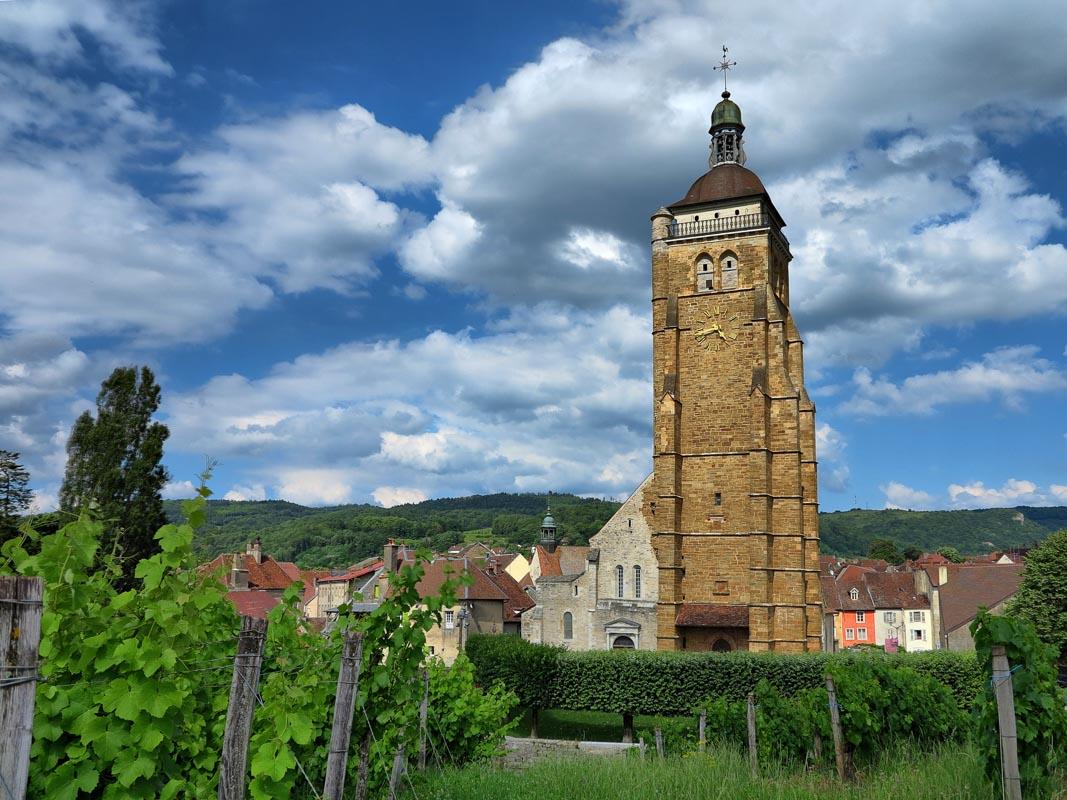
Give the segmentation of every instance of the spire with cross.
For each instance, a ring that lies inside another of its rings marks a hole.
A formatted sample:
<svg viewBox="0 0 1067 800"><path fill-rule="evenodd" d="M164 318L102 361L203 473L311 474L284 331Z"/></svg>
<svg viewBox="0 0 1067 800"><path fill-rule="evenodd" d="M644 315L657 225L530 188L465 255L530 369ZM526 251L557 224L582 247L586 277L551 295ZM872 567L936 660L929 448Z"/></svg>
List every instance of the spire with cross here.
<svg viewBox="0 0 1067 800"><path fill-rule="evenodd" d="M721 61L718 65L714 67L714 71L723 71L724 87L723 97L728 97L729 95L727 89L727 71L738 63L735 61L730 61L728 55L728 49L725 43L722 47L723 52L723 56Z"/></svg>

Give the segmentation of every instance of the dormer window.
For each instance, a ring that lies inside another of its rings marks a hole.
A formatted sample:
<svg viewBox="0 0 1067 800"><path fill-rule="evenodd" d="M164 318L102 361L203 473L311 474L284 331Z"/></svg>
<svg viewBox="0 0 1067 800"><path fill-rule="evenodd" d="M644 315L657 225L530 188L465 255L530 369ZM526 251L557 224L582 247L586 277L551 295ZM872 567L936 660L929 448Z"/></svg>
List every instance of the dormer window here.
<svg viewBox="0 0 1067 800"><path fill-rule="evenodd" d="M852 588L849 593L849 596L851 600L855 601L859 599L859 592L857 588Z"/></svg>

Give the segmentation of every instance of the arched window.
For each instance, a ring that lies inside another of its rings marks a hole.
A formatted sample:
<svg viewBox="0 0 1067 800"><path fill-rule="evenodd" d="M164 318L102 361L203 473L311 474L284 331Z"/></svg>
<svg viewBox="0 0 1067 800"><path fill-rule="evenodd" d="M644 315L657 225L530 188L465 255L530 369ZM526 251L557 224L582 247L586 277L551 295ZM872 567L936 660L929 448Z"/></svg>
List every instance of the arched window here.
<svg viewBox="0 0 1067 800"><path fill-rule="evenodd" d="M641 568L638 564L633 567L634 573L634 594L635 598L641 598L642 589L641 582Z"/></svg>
<svg viewBox="0 0 1067 800"><path fill-rule="evenodd" d="M624 568L622 565L618 565L615 570L616 576L616 594L618 598L624 597Z"/></svg>
<svg viewBox="0 0 1067 800"><path fill-rule="evenodd" d="M737 256L733 253L728 251L720 257L721 275L721 281L720 285L722 289L732 289L737 287L738 279L738 261Z"/></svg>
<svg viewBox="0 0 1067 800"><path fill-rule="evenodd" d="M620 635L615 638L612 644L612 649L635 649L635 643L631 637L624 635Z"/></svg>
<svg viewBox="0 0 1067 800"><path fill-rule="evenodd" d="M854 587L850 590L849 595L850 599L854 601L859 599L859 592L857 588Z"/></svg>
<svg viewBox="0 0 1067 800"><path fill-rule="evenodd" d="M714 285L715 269L711 257L705 253L700 255L697 260L696 271L697 291L701 292L714 291Z"/></svg>
<svg viewBox="0 0 1067 800"><path fill-rule="evenodd" d="M573 639L573 618L572 613L568 611L563 613L563 637L565 640L569 640Z"/></svg>
<svg viewBox="0 0 1067 800"><path fill-rule="evenodd" d="M733 648L727 640L720 638L715 641L712 647L712 651L717 652L730 652Z"/></svg>

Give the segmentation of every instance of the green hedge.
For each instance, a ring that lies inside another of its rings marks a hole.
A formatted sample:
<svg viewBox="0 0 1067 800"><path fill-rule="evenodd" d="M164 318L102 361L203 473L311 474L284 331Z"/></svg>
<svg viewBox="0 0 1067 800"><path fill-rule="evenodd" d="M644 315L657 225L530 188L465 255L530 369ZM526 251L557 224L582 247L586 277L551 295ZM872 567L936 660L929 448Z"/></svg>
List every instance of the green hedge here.
<svg viewBox="0 0 1067 800"><path fill-rule="evenodd" d="M620 651L565 651L555 647L532 644L516 637L471 637L467 652L474 664L479 683L490 685L498 680L517 693L525 706L638 714L687 715L709 698L744 699L763 680L787 697L823 685L828 664L871 659L894 666L909 667L938 681L950 690L961 708L969 709L981 685L981 676L973 654L940 652L914 654L854 653L788 655L747 653Z"/></svg>

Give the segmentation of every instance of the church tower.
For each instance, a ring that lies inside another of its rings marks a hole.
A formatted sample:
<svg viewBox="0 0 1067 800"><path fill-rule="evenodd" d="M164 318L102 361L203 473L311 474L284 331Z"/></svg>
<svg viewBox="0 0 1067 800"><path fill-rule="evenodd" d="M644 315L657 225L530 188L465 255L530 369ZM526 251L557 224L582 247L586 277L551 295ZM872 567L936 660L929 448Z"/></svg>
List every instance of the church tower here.
<svg viewBox="0 0 1067 800"><path fill-rule="evenodd" d="M741 110L725 90L711 117L710 171L698 178L682 198L652 216L653 383L654 389L654 477L644 499L658 565L657 647L664 650L733 650L800 652L819 650L822 615L818 565L818 518L815 440L815 409L804 388L802 342L789 308L789 243L782 231L785 224L757 175L745 167Z"/></svg>

